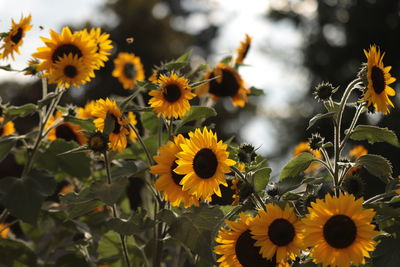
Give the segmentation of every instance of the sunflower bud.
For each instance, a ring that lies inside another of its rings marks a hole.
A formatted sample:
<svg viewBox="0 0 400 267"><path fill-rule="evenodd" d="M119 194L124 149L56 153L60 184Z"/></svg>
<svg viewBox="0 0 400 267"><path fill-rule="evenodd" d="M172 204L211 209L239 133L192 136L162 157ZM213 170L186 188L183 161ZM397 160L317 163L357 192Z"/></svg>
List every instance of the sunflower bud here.
<svg viewBox="0 0 400 267"><path fill-rule="evenodd" d="M89 149L90 149L95 152L102 152L100 153L107 151L109 148L109 144L108 146L109 141L108 139L108 135L105 134L99 131L93 133L89 136L88 145Z"/></svg>
<svg viewBox="0 0 400 267"><path fill-rule="evenodd" d="M24 75L31 75L33 76L37 74L38 73L38 69L37 69L39 62L37 59L33 58L28 61L28 68L27 66L24 70Z"/></svg>
<svg viewBox="0 0 400 267"><path fill-rule="evenodd" d="M255 159L257 155L255 152L255 148L252 145L248 144L244 144L240 146L240 147L237 155L240 162L249 164L250 163L255 160Z"/></svg>
<svg viewBox="0 0 400 267"><path fill-rule="evenodd" d="M324 138L320 136L319 132L314 134L312 134L311 138L307 139L309 140L309 145L310 149L315 150L319 150L322 146L324 143Z"/></svg>
<svg viewBox="0 0 400 267"><path fill-rule="evenodd" d="M70 116L75 117L76 115L76 106L70 104L66 106L67 112L67 116Z"/></svg>
<svg viewBox="0 0 400 267"><path fill-rule="evenodd" d="M323 82L316 86L314 93L315 98L318 100L325 101L331 98L332 95L335 91L336 93L337 88L334 88L332 84L327 82Z"/></svg>
<svg viewBox="0 0 400 267"><path fill-rule="evenodd" d="M352 194L356 197L361 197L364 191L365 187L365 186L364 182L360 176L356 175L347 175L343 181L342 186L344 190L350 194Z"/></svg>

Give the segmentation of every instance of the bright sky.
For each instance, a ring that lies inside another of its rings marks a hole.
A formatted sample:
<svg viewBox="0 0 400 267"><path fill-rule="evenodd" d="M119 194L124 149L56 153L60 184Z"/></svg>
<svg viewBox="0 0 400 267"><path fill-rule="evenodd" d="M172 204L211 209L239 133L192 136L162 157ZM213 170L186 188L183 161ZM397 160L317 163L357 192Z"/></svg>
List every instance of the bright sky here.
<svg viewBox="0 0 400 267"><path fill-rule="evenodd" d="M225 26L221 29L220 34L213 45L215 54L212 58L213 63L234 51L247 32L253 37L252 47L245 61L250 66L241 68L240 73L248 86L254 86L265 90L267 96L260 101L259 115L256 119L249 121L241 131L242 136L249 142L256 146L261 146L260 151L264 154L272 153L274 148L274 128L272 123L265 117L288 116L288 97L293 100L302 95L307 87L307 74L299 68L292 67L302 63L298 53L302 40L301 36L288 22L272 23L266 20L265 14L272 2L256 0L247 0L245 5L242 0L209 0L213 8L211 19L214 23L223 22ZM9 27L11 18L18 20L23 15L32 14L33 29L28 32L21 49L21 55L17 55L13 68L23 69L31 54L36 51L36 48L43 45L38 36L48 36L49 29L59 29L67 23L78 24L88 19L94 24L102 24L106 16L100 16L99 8L105 0L71 0L67 1L47 0L0 0L0 31L7 31ZM32 79L20 74L0 71L0 80L17 80L24 81ZM195 26L205 22L201 17L194 17L187 25ZM311 11L316 7L312 5L314 0L304 0L312 4L306 9ZM286 0L273 0L275 4ZM10 63L1 61L1 66ZM45 30L40 30L38 26L43 26ZM282 56L287 58L284 62Z"/></svg>

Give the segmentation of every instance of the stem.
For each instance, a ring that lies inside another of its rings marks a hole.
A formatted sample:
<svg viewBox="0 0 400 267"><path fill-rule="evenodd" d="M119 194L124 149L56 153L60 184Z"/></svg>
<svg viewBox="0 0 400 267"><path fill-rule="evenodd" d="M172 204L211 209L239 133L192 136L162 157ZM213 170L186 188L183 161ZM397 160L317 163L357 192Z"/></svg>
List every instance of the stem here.
<svg viewBox="0 0 400 267"><path fill-rule="evenodd" d="M8 215L8 211L5 207L4 209L0 215L0 223L3 223L6 219Z"/></svg>
<svg viewBox="0 0 400 267"><path fill-rule="evenodd" d="M371 203L385 198L390 196L398 194L394 191L390 191L390 192L383 193L370 198L371 199L369 199L365 201L364 201L363 205Z"/></svg>
<svg viewBox="0 0 400 267"><path fill-rule="evenodd" d="M173 117L171 117L170 120L168 128L168 139L172 141L173 141Z"/></svg>
<svg viewBox="0 0 400 267"><path fill-rule="evenodd" d="M340 151L342 151L345 145L345 144L349 138L353 131L359 118L362 113L364 106L363 104L362 104L358 106L356 111L355 116L354 116L347 133L345 137L341 143L340 146Z"/></svg>
<svg viewBox="0 0 400 267"><path fill-rule="evenodd" d="M4 226L1 228L0 229L0 233L4 230L19 222L19 219L16 219L10 223L8 223Z"/></svg>
<svg viewBox="0 0 400 267"><path fill-rule="evenodd" d="M322 153L325 159L325 160L329 167L332 173L333 171L333 167L331 163L329 155L324 147L322 147L321 150ZM333 178L333 175L332 176Z"/></svg>
<svg viewBox="0 0 400 267"><path fill-rule="evenodd" d="M120 239L125 262L127 267L129 267L131 266L128 254L128 251L126 243L125 236L121 234L119 234ZM103 153L106 167L107 179L107 183L110 184L111 184L111 172L110 161L108 157L108 153L107 151ZM113 216L114 218L118 218L116 203L111 206Z"/></svg>
<svg viewBox="0 0 400 267"><path fill-rule="evenodd" d="M129 127L134 131L146 155L149 167L153 165L153 160L150 153L147 148L142 139L139 133L133 125L129 123Z"/></svg>
<svg viewBox="0 0 400 267"><path fill-rule="evenodd" d="M331 166L328 165L325 161L318 159L314 159L314 161L316 161L322 164L328 171L331 175L333 178L334 176L334 174L332 169Z"/></svg>

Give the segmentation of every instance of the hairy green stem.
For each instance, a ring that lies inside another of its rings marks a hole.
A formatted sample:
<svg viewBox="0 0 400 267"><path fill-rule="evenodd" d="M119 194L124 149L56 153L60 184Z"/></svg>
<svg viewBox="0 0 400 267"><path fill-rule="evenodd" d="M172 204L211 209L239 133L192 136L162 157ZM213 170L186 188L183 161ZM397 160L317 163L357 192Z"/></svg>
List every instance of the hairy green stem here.
<svg viewBox="0 0 400 267"><path fill-rule="evenodd" d="M129 122L129 127L134 131L139 141L139 142L143 149L146 155L149 167L153 165L153 160L149 151L143 141L143 140L140 135L136 128L131 124Z"/></svg>
<svg viewBox="0 0 400 267"><path fill-rule="evenodd" d="M390 192L383 193L370 198L371 199L369 199L365 201L364 201L363 205L371 203L384 199L384 198L396 195L398 194L394 191L390 191Z"/></svg>
<svg viewBox="0 0 400 267"><path fill-rule="evenodd" d="M129 258L127 246L125 238L125 236L121 234L119 234L120 239L125 263L127 267L129 267L131 266ZM111 165L110 161L108 157L108 153L107 151L103 153L106 167L107 179L107 183L110 184L111 184L112 181L111 176ZM118 216L116 204L113 204L111 207L113 216L114 218L118 218Z"/></svg>
<svg viewBox="0 0 400 267"><path fill-rule="evenodd" d="M342 151L346 143L353 131L356 125L359 118L362 113L364 106L364 104L362 104L357 107L355 115L348 129L348 131L345 137L342 141L340 145L340 151Z"/></svg>

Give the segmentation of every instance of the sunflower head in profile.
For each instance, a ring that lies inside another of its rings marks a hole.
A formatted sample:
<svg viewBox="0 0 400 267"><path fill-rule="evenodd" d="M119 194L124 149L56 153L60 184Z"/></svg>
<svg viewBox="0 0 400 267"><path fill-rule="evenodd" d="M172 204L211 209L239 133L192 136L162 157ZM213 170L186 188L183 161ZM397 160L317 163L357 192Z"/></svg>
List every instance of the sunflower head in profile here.
<svg viewBox="0 0 400 267"><path fill-rule="evenodd" d="M114 124L113 131L109 135L110 147L113 151L117 151L122 152L126 148L127 144L127 139L126 135L128 135L129 131L127 128L129 121L128 119L124 119L121 111L114 100L106 99L97 100L92 114L95 118L94 123L98 131L103 132L107 115L113 119Z"/></svg>
<svg viewBox="0 0 400 267"><path fill-rule="evenodd" d="M145 78L143 66L139 57L136 56L132 53L127 53L123 52L118 54L117 58L113 61L115 66L111 76L118 78L119 82L122 84L124 89L131 90L135 87L137 81L143 81Z"/></svg>
<svg viewBox="0 0 400 267"><path fill-rule="evenodd" d="M74 86L79 87L85 83L90 81L90 76L94 77L92 70L84 65L82 60L77 55L73 56L71 53L60 58L53 66L49 73L49 83L57 83L59 87L63 86L68 89L71 85Z"/></svg>
<svg viewBox="0 0 400 267"><path fill-rule="evenodd" d="M0 238L6 239L8 236L9 230L10 232L10 227L6 227L9 225L6 223L0 223L0 229L2 229L0 233Z"/></svg>
<svg viewBox="0 0 400 267"><path fill-rule="evenodd" d="M28 31L32 28L31 21L31 15L25 17L22 16L19 22L17 23L12 19L12 23L11 28L7 34L3 39L3 44L0 48L1 53L0 58L8 59L10 56L14 61L14 52L20 54L19 48L23 43L23 39Z"/></svg>
<svg viewBox="0 0 400 267"><path fill-rule="evenodd" d="M395 96L395 91L392 87L388 86L397 80L388 72L391 70L391 66L384 66L383 62L384 52L382 55L378 46L372 45L368 51L364 50L364 53L367 58L367 67L366 71L367 81L366 90L364 96L360 101L367 101L367 106L373 105L377 111L385 114L389 113L388 105L394 107L392 102L388 96Z"/></svg>
<svg viewBox="0 0 400 267"><path fill-rule="evenodd" d="M80 60L81 64L88 69L87 75L90 77L94 77L94 68L98 65L99 59L98 55L96 53L96 44L87 34L83 34L80 32L76 32L72 33L69 27L63 27L61 34L60 34L50 29L50 35L51 39L40 37L46 46L38 48L36 52L32 54L32 56L42 60L37 67L39 71L45 70L48 74L61 59L70 58Z"/></svg>
<svg viewBox="0 0 400 267"><path fill-rule="evenodd" d="M177 167L176 158L177 154L181 151L180 145L185 143L185 139L182 135L174 136L174 142L170 141L165 145L161 146L158 151L158 155L153 157L157 164L152 166L150 170L151 173L159 176L155 183L155 188L158 190L163 192L164 199L169 202L170 202L172 206L180 206L182 202L186 209L187 208L192 205L198 206L199 203L196 197L190 194L186 191L183 191L180 182L184 176L178 174L173 170Z"/></svg>
<svg viewBox="0 0 400 267"><path fill-rule="evenodd" d="M102 153L106 152L109 148L109 139L108 135L104 134L103 132L97 131L95 132L90 134L88 138L88 148L94 152L97 153Z"/></svg>
<svg viewBox="0 0 400 267"><path fill-rule="evenodd" d="M309 142L301 142L294 148L293 152L293 156L296 156L303 152L307 152L311 153L318 159L320 159L322 157L322 153L318 150L314 150L310 148L310 146ZM313 163L303 172L308 173L309 173L315 170L320 166L319 163Z"/></svg>
<svg viewBox="0 0 400 267"><path fill-rule="evenodd" d="M240 46L237 50L237 56L235 60L235 64L242 64L250 49L252 39L247 33L245 36L245 40L241 42L240 41Z"/></svg>
<svg viewBox="0 0 400 267"><path fill-rule="evenodd" d="M300 253L303 247L302 236L302 224L293 211L287 204L284 209L274 204L266 204L266 211L262 210L258 210L258 216L254 219L254 223L251 227L251 233L256 241L255 245L260 247L260 252L266 259L272 259L276 255L277 262L286 261L290 259L294 260Z"/></svg>
<svg viewBox="0 0 400 267"><path fill-rule="evenodd" d="M98 59L96 69L100 69L99 68L104 66L104 62L108 61L109 59L108 57L111 53L112 48L113 50L112 41L108 38L110 38L110 34L102 32L101 33L101 28L92 28L88 33L87 29L85 29L80 32L81 34L86 35L95 42L96 48L96 53L98 57Z"/></svg>
<svg viewBox="0 0 400 267"><path fill-rule="evenodd" d="M368 154L368 150L363 146L362 145L358 145L354 147L349 151L349 156L351 156L355 160L364 155Z"/></svg>
<svg viewBox="0 0 400 267"><path fill-rule="evenodd" d="M231 97L233 106L244 107L248 100L247 96L250 92L250 90L245 88L244 83L241 77L237 71L233 68L228 65L223 63L219 63L216 68L210 71L205 74L205 80L212 79L212 80L201 86L197 88L196 93L199 95L203 95L207 93L211 94L212 98L215 100L225 97Z"/></svg>
<svg viewBox="0 0 400 267"><path fill-rule="evenodd" d="M29 75L36 76L34 75L38 74L38 68L39 60L38 60L34 58L30 58L27 63L27 67L24 70L24 75Z"/></svg>
<svg viewBox="0 0 400 267"><path fill-rule="evenodd" d="M63 139L66 141L74 141L79 144L83 145L87 143L87 139L86 135L82 132L82 128L78 125L73 123L63 121L63 115L59 110L55 114L50 117L45 126L45 130L51 128L48 134L47 139L53 141L59 139Z"/></svg>
<svg viewBox="0 0 400 267"><path fill-rule="evenodd" d="M128 112L127 117L128 120L130 124L131 124L134 128L136 124L137 126L137 122L135 114L132 112ZM135 132L135 131L130 128L129 129L129 139L133 142L137 140L137 136Z"/></svg>
<svg viewBox="0 0 400 267"><path fill-rule="evenodd" d="M7 136L12 134L15 133L15 130L14 123L11 121L8 122L4 124L3 125L4 119L3 117L0 117L0 137Z"/></svg>
<svg viewBox="0 0 400 267"><path fill-rule="evenodd" d="M306 246L311 247L310 255L313 259L314 263L322 263L323 266L348 266L365 264L365 258L370 257L369 252L374 251L376 242L372 239L378 234L374 229L375 226L371 223L375 213L372 209L362 209L363 198L355 200L354 196L340 193L339 197L334 197L328 194L324 200L317 199L315 203L312 203L309 212L303 220L304 226L304 241Z"/></svg>
<svg viewBox="0 0 400 267"><path fill-rule="evenodd" d="M252 267L256 266L275 267L277 266L282 267L290 266L286 263L276 264L276 257L270 260L263 258L259 252L259 247L255 246L256 240L251 236L250 229L254 219L242 212L240 212L238 220L234 221L225 220L226 225L230 228L221 227L215 240L219 244L214 247L214 251L217 255L221 255L217 260L220 267L228 267L233 266L242 267Z"/></svg>
<svg viewBox="0 0 400 267"><path fill-rule="evenodd" d="M161 75L158 81L159 86L159 90L153 90L149 92L149 95L153 97L149 101L149 105L153 107L158 116L162 116L169 119L173 117L176 118L184 116L186 112L190 109L190 105L189 100L196 96L191 92L192 88L190 87L187 79L183 77L179 77L175 72L171 76L167 76Z"/></svg>
<svg viewBox="0 0 400 267"><path fill-rule="evenodd" d="M94 108L96 104L96 101L92 100L91 100L87 102L83 108L82 107L78 107L77 110L77 118L84 119L90 119L95 117L93 114Z"/></svg>
<svg viewBox="0 0 400 267"><path fill-rule="evenodd" d="M221 198L221 191L219 185L228 186L224 174L230 172L230 166L233 166L236 162L228 158L227 145L217 140L217 135L205 127L202 130L198 129L194 132L189 133L189 140L180 145L182 151L177 154L177 168L174 170L177 174L184 175L179 184L183 185L183 190L188 192L204 201L211 201L211 197L214 193Z"/></svg>

